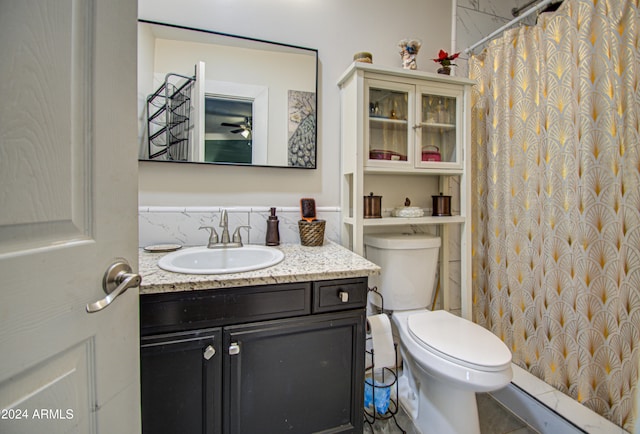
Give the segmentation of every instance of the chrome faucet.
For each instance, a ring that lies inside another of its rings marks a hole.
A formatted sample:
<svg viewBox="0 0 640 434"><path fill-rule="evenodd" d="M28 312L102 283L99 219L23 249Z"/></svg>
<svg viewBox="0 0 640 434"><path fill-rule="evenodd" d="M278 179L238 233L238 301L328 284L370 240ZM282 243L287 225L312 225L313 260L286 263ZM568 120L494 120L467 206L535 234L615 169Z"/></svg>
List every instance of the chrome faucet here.
<svg viewBox="0 0 640 434"><path fill-rule="evenodd" d="M224 209L221 214L220 220L219 227L224 228L222 229L221 242L223 244L228 244L230 243L230 239L228 227L228 216L227 211L228 210Z"/></svg>
<svg viewBox="0 0 640 434"><path fill-rule="evenodd" d="M215 248L238 247L242 247L243 244L240 232L241 228L251 229L251 226L245 225L241 225L236 228L231 239L229 234L228 223L228 214L225 208L221 213L219 226L223 229L220 238L213 226L201 226L200 229L206 229L210 230L210 235L207 248L211 249Z"/></svg>

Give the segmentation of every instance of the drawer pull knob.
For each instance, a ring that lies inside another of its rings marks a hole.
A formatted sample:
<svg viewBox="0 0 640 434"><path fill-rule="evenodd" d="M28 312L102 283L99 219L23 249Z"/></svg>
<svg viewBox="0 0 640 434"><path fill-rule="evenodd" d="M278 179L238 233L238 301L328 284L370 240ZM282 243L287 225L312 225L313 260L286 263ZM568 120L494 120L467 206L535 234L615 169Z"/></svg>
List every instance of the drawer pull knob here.
<svg viewBox="0 0 640 434"><path fill-rule="evenodd" d="M340 291L339 293L339 297L341 301L341 302L345 303L349 301L349 293L345 291Z"/></svg>
<svg viewBox="0 0 640 434"><path fill-rule="evenodd" d="M215 354L216 352L213 346L209 345L205 350L203 354L203 356L206 360L210 360Z"/></svg>
<svg viewBox="0 0 640 434"><path fill-rule="evenodd" d="M240 353L240 347L238 343L236 341L229 346L229 355L236 355Z"/></svg>

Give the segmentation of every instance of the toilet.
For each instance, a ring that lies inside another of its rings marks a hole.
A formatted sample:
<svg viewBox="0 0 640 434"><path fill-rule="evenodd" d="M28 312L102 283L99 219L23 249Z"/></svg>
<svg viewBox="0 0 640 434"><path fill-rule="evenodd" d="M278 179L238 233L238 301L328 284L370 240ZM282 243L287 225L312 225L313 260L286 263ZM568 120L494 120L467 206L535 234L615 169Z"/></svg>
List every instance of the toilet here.
<svg viewBox="0 0 640 434"><path fill-rule="evenodd" d="M392 323L399 340L404 369L399 380L399 399L402 406L412 419L416 427L424 434L480 434L476 396L476 392L490 392L506 386L512 379L511 354L507 346L495 335L481 326L443 310L431 311L427 309L431 302L438 260L440 238L424 234L365 234L364 241L367 258L382 268L381 275L370 277L370 287L376 287L379 295L371 293L370 302L391 315Z"/></svg>

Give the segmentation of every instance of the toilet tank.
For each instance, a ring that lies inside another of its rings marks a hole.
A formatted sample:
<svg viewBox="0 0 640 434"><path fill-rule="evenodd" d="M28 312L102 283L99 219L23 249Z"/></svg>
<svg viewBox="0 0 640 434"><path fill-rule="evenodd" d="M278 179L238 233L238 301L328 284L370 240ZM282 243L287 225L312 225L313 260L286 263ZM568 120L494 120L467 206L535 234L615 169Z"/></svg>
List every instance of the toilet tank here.
<svg viewBox="0 0 640 434"><path fill-rule="evenodd" d="M364 235L365 252L367 259L381 267L381 274L377 276L371 276L369 282L370 287L377 286L379 292L383 297L385 306L381 306L380 297L373 294L369 297L373 304L386 310L404 310L426 308L431 303L434 286L439 249L441 242L439 237L425 234L412 234L384 233Z"/></svg>

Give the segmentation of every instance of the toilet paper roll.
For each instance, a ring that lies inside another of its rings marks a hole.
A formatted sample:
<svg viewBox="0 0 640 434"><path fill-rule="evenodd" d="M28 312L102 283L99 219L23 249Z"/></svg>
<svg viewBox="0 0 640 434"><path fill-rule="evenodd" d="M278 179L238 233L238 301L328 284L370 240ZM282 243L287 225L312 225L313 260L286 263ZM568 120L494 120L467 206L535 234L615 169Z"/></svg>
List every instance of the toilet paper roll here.
<svg viewBox="0 0 640 434"><path fill-rule="evenodd" d="M396 364L396 358L394 346L391 326L389 318L386 314L379 314L377 315L371 315L367 317L367 326L372 338L372 343L374 359L374 363L376 368L390 367L395 368Z"/></svg>

